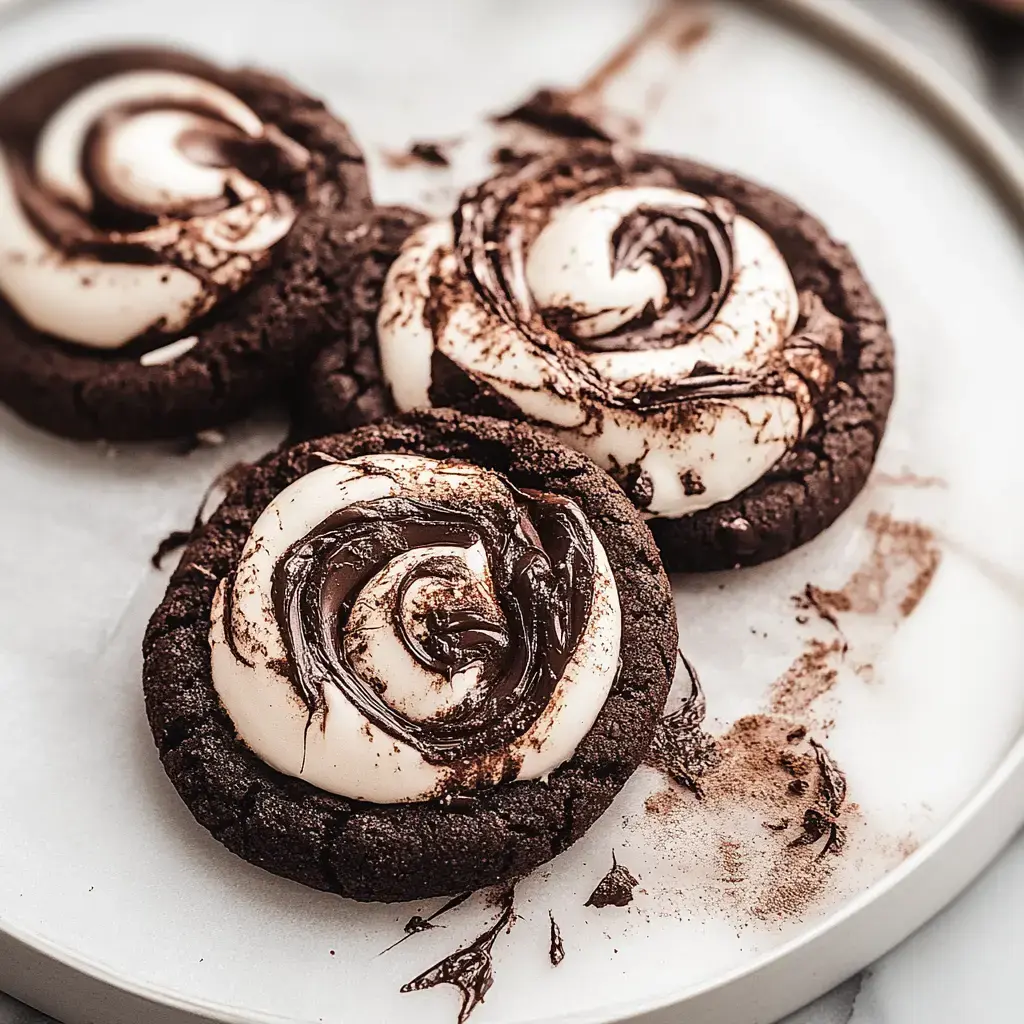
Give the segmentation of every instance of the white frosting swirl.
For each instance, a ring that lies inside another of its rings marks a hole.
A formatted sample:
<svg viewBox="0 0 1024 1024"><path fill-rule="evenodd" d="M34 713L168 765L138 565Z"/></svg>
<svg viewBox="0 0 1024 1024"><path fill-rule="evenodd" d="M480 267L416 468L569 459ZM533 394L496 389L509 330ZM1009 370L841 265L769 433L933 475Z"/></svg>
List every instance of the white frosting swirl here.
<svg viewBox="0 0 1024 1024"><path fill-rule="evenodd" d="M275 153L278 162L298 169L308 161L308 151L262 121L245 103L212 81L179 71L142 69L113 73L87 84L68 98L41 127L31 150L23 153L14 140L0 137L0 294L37 331L90 348L115 349L150 331L170 336L179 333L223 298L243 287L293 225L297 212L287 192L263 184L231 159L246 152Z"/></svg>
<svg viewBox="0 0 1024 1024"><path fill-rule="evenodd" d="M431 406L438 356L444 357L480 391L492 393L617 475L643 481L630 495L650 516L682 516L732 498L762 477L816 422L816 396L830 389L842 338L840 325L813 295L799 295L789 267L768 233L720 199L658 185L592 187L547 206L533 186L546 170L525 169L499 189L492 182L464 198L455 223L439 219L410 236L387 275L377 324L383 370L400 411ZM687 271L698 256L665 247L666 229L656 222L692 216L725 225L731 250L731 272L721 289L708 291L708 322L694 333L672 329L672 286L664 268ZM633 218L643 220L631 255L621 259L623 227ZM635 345L616 344L630 330L636 336L663 321L671 327ZM813 344L797 328L811 319L824 326ZM648 257L660 245L661 261Z"/></svg>
<svg viewBox="0 0 1024 1024"><path fill-rule="evenodd" d="M290 549L332 516L355 505L399 497L472 506L481 501L509 502L508 486L498 475L474 466L407 455L371 455L312 471L282 491L257 520L244 547L234 579L221 580L212 606L210 635L213 684L241 739L272 768L344 797L379 803L417 802L510 779L541 779L570 758L603 707L618 670L621 621L615 580L600 540L587 528L594 558L593 592L586 624L545 707L527 729L502 748L468 760L439 762L368 719L338 686L323 686L324 707L313 719L295 687L287 643L278 620L274 594L275 571ZM479 618L501 622L501 606L482 546L436 545L404 549L362 586L345 621L339 622L343 647L359 677L400 717L420 724L440 721L488 698L480 666L471 664L452 676L430 672L411 655L396 626L396 615L414 642L425 643L432 627L432 611L472 607ZM443 574L416 574L413 570L439 558L446 564Z"/></svg>

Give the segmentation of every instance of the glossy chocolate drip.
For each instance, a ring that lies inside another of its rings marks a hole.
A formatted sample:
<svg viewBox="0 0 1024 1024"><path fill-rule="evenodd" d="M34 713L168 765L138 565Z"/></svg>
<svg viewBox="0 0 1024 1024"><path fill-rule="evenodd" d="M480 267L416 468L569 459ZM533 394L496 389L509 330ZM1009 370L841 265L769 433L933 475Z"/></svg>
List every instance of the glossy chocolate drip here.
<svg viewBox="0 0 1024 1024"><path fill-rule="evenodd" d="M459 504L394 497L353 504L330 516L286 553L274 570L273 599L296 686L312 720L324 710L324 688L336 685L363 718L436 763L449 763L502 749L524 733L546 708L589 620L594 582L594 553L589 531L571 503L551 495L510 489L511 500ZM408 629L404 613L409 589L421 580L436 580L457 595L461 561L441 555L424 558L398 585L390 618L397 639L426 670L449 678L474 665L480 668L479 696L453 711L425 721L410 720L389 705L377 688L360 677L346 650L347 622L361 590L394 559L408 550L442 547L471 548L479 543L486 554L500 621L478 601L428 610L423 641Z"/></svg>

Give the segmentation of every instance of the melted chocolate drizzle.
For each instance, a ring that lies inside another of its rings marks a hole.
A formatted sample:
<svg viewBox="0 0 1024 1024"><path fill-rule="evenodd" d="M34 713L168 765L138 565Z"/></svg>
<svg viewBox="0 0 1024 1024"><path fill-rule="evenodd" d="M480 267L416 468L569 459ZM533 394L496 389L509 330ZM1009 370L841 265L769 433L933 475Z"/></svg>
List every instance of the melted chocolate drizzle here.
<svg viewBox="0 0 1024 1024"><path fill-rule="evenodd" d="M649 305L636 319L603 336L579 338L574 327L584 314L571 308L538 309L528 286L525 269L527 249L555 209L611 188L666 184L664 176L637 172L614 147L591 144L540 158L512 172L503 173L464 193L452 221L460 270L487 309L547 353L553 367L566 368L604 405L651 412L690 401L738 398L787 393L784 380L776 368L752 376L722 373L715 367L699 363L689 376L665 384L617 386L602 378L575 350L608 351L660 349L684 345L713 322L729 294L734 274L733 225L735 209L721 197L708 197L709 209L643 206L626 215L612 233L608 259L613 273L649 262L658 268L666 282L668 298L662 310ZM816 351L835 347L834 324L812 316L799 325L794 343ZM807 381L812 396L818 397L813 381Z"/></svg>
<svg viewBox="0 0 1024 1024"><path fill-rule="evenodd" d="M473 942L459 949L403 986L400 991L404 993L423 990L445 984L451 985L459 989L463 996L457 1024L464 1024L478 1004L483 1002L494 981L492 951L497 938L503 930L509 930L514 922L514 890L510 890L503 896L502 911L496 922Z"/></svg>
<svg viewBox="0 0 1024 1024"><path fill-rule="evenodd" d="M276 613L288 653L293 682L307 709L310 722L324 711L324 688L337 686L365 719L437 764L483 756L511 744L535 722L548 704L589 620L594 582L594 551L587 526L573 503L553 495L518 491L509 486L510 502L484 501L458 504L396 496L350 505L331 515L285 553L275 568L272 591ZM461 561L448 556L426 557L400 582L391 618L398 638L427 671L450 678L471 666L480 666L480 696L448 714L425 721L409 720L389 705L379 690L359 675L346 650L346 623L362 588L398 555L411 549L444 546L469 547L481 543L488 560L500 621L474 604L429 610L423 642L408 632L402 611L409 588L420 579L458 580Z"/></svg>

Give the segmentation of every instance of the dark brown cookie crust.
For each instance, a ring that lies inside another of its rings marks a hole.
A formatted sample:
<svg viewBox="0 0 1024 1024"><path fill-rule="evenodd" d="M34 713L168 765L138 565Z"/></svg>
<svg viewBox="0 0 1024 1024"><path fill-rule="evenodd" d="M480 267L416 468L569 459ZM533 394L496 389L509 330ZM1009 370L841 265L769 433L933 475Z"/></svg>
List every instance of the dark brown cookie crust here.
<svg viewBox="0 0 1024 1024"><path fill-rule="evenodd" d="M378 353L376 322L385 276L405 240L428 219L422 213L403 207L383 207L375 210L363 243L353 260L354 266L347 321L337 340L323 349L313 361L308 372L299 382L292 405L292 427L295 438L306 438L351 429L371 423L393 414L395 410L387 385L383 382Z"/></svg>
<svg viewBox="0 0 1024 1024"><path fill-rule="evenodd" d="M653 154L636 155L636 170L668 169L682 186L726 197L744 214L769 232L789 263L798 289L813 291L844 324L844 345L837 386L821 410L819 423L768 474L733 499L685 517L649 521L668 571L711 571L758 564L780 556L812 539L837 519L866 484L887 420L894 390L894 351L883 311L849 249L832 238L823 224L789 199L752 181L688 160ZM310 414L320 431L346 422L325 370L343 358L376 370L375 301L360 315L358 336L369 352L341 355L337 345L320 354L307 390ZM437 402L474 413L508 417L509 407L494 395L435 383L431 391ZM377 408L387 396L386 386L376 383L374 394ZM398 238L391 254L377 253L377 260L392 261L403 238ZM382 279L378 270L372 276L365 266L358 271L369 283Z"/></svg>
<svg viewBox="0 0 1024 1024"><path fill-rule="evenodd" d="M635 509L608 477L582 456L530 426L443 412L412 414L346 434L321 438L267 457L233 486L224 502L186 550L144 638L144 686L149 719L164 768L197 820L233 852L257 865L310 886L362 900L394 901L457 893L517 878L567 848L598 818L643 759L664 704L676 661L677 628L670 588L650 534ZM472 811L449 810L436 803L375 806L334 796L270 769L237 738L212 686L208 637L211 603L218 581L233 569L256 517L280 490L305 473L324 464L317 451L339 459L380 452L406 452L464 459L501 472L516 485L569 495L579 503L606 549L619 589L623 622L622 668L602 712L572 758L543 782L519 782L482 792Z"/></svg>
<svg viewBox="0 0 1024 1024"><path fill-rule="evenodd" d="M250 69L222 73L218 80L266 120L305 146L313 155L313 183L290 234L274 248L272 261L242 292L222 303L183 333L200 338L190 352L170 364L143 367L138 352L101 353L42 335L28 325L0 298L0 399L30 423L72 438L126 441L179 437L234 420L282 389L317 346L348 322L344 312L352 244L362 236L371 201L364 159L346 127L314 99L277 77ZM89 59L110 59L100 53Z"/></svg>

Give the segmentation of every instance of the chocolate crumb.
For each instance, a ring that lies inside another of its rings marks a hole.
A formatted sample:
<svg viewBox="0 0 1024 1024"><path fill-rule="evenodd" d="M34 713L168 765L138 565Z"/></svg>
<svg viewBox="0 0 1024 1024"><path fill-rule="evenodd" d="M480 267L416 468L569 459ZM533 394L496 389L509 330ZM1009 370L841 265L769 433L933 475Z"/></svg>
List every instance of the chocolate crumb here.
<svg viewBox="0 0 1024 1024"><path fill-rule="evenodd" d="M560 930L553 916L553 912L549 911L550 927L550 934L549 957L552 966L557 966L564 960L565 952Z"/></svg>
<svg viewBox="0 0 1024 1024"><path fill-rule="evenodd" d="M405 151L383 151L382 156L386 165L390 168L398 170L417 165L439 168L449 167L451 162L448 153L448 148L454 143L435 140L414 141Z"/></svg>
<svg viewBox="0 0 1024 1024"><path fill-rule="evenodd" d="M415 934L438 927L432 923L429 920L418 915L413 915L405 925L403 929L406 935Z"/></svg>
<svg viewBox="0 0 1024 1024"><path fill-rule="evenodd" d="M803 796L809 789L809 783L804 779L796 779L788 784L788 790L792 795Z"/></svg>
<svg viewBox="0 0 1024 1024"><path fill-rule="evenodd" d="M791 823L789 818L782 818L778 823L766 822L768 821L762 822L762 827L773 832L782 832L787 830L790 826Z"/></svg>
<svg viewBox="0 0 1024 1024"><path fill-rule="evenodd" d="M461 991L462 1000L457 1024L464 1024L477 1006L483 1002L494 981L492 953L496 939L503 930L510 930L514 921L514 890L508 890L502 912L496 922L471 943L459 949L401 987L400 992L405 993L424 990L444 984L451 985Z"/></svg>
<svg viewBox="0 0 1024 1024"><path fill-rule="evenodd" d="M624 907L633 901L633 890L639 885L638 881L626 867L619 864L613 850L612 857L612 867L600 882L584 905L599 909L609 906Z"/></svg>
<svg viewBox="0 0 1024 1024"><path fill-rule="evenodd" d="M801 725L795 728L786 735L787 742L794 743L800 742L806 738L807 734L807 728Z"/></svg>

